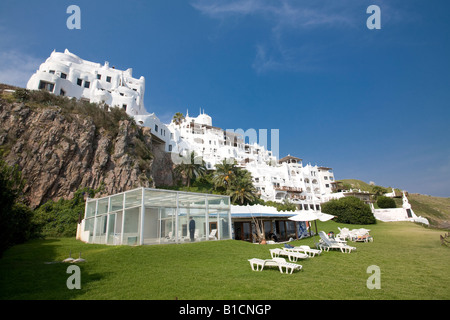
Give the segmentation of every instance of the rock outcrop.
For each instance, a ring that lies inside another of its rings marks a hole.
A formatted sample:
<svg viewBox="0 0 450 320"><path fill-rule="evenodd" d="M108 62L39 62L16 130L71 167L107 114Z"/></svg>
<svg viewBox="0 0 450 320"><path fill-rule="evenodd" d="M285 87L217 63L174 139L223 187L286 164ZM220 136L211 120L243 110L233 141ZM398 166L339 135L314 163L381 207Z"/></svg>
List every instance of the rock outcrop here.
<svg viewBox="0 0 450 320"><path fill-rule="evenodd" d="M0 148L3 152L3 157L9 165L18 165L26 182L24 191L31 207L36 207L51 199L70 198L77 189L84 187L96 188L104 184L103 194L111 194L139 187L155 187L153 161L154 161L152 136L149 128L143 128L137 125L131 119L119 120L113 133L109 130L98 125L89 115L77 113L68 113L60 106L37 107L26 102L17 102L0 99ZM165 183L170 182L171 163L162 152L157 151L161 159L157 159L159 169L167 171L157 176L163 177Z"/></svg>

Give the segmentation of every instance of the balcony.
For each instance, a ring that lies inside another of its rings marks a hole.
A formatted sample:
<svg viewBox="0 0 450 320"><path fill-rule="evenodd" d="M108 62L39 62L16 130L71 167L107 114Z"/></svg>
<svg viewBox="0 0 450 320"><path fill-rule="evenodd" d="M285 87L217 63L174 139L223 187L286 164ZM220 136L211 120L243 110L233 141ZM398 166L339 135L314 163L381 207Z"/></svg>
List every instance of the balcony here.
<svg viewBox="0 0 450 320"><path fill-rule="evenodd" d="M276 189L274 190L281 191L295 192L299 193L303 192L302 188L292 187L283 186L279 187L277 186L273 188Z"/></svg>

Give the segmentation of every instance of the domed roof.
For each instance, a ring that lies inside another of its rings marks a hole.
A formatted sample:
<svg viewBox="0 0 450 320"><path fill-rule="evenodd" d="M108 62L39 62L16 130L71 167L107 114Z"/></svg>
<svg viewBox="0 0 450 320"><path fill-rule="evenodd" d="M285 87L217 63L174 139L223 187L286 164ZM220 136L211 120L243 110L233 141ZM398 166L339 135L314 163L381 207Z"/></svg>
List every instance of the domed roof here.
<svg viewBox="0 0 450 320"><path fill-rule="evenodd" d="M200 115L195 118L195 122L200 124L209 125L207 126L212 126L212 118L208 115L203 112Z"/></svg>

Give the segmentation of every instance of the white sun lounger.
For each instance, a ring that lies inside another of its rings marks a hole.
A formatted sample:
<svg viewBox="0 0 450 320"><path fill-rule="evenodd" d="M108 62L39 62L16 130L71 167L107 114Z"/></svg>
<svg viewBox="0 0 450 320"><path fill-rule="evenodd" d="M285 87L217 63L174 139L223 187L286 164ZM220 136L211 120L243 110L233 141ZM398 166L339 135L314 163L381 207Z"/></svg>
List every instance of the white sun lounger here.
<svg viewBox="0 0 450 320"><path fill-rule="evenodd" d="M289 251L285 248L279 249L281 248L277 248L273 249L270 249L270 253L272 257L273 258L283 256L287 256L290 262L297 262L299 258L300 259L304 259L309 257L309 255L308 254L295 251Z"/></svg>
<svg viewBox="0 0 450 320"><path fill-rule="evenodd" d="M324 231L319 231L319 235L321 239L321 243L319 244L324 250L328 251L331 249L337 249L341 250L342 253L349 253L354 250L356 250L357 249L341 242L338 242L331 239L326 235Z"/></svg>
<svg viewBox="0 0 450 320"><path fill-rule="evenodd" d="M297 252L308 254L309 257L313 258L316 254L319 255L321 254L322 250L314 249L313 249L306 245L301 245L303 246L298 246L291 248L286 248L283 250Z"/></svg>
<svg viewBox="0 0 450 320"><path fill-rule="evenodd" d="M281 273L292 274L294 270L301 270L303 266L293 263L285 262L287 261L283 258L263 259L254 258L247 261L249 261L253 271L262 271L266 266L269 267L278 267L280 272Z"/></svg>

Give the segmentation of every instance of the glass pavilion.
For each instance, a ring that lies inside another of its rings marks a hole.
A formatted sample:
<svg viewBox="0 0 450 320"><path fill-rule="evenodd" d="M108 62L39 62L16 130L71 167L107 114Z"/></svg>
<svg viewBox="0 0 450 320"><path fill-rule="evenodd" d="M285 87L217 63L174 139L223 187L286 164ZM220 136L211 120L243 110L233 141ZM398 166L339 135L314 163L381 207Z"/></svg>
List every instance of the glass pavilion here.
<svg viewBox="0 0 450 320"><path fill-rule="evenodd" d="M230 207L230 200L229 196L185 192L146 188L139 188L133 190L97 199L90 199L86 200L85 216L82 222L80 239L86 242L92 243L116 245L135 245L173 243L182 243L188 241L200 241L205 240L232 239L232 231ZM195 223L194 232L190 233L190 226Z"/></svg>

